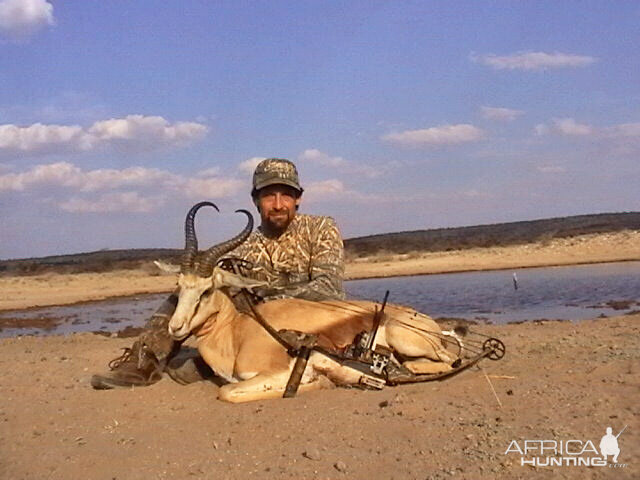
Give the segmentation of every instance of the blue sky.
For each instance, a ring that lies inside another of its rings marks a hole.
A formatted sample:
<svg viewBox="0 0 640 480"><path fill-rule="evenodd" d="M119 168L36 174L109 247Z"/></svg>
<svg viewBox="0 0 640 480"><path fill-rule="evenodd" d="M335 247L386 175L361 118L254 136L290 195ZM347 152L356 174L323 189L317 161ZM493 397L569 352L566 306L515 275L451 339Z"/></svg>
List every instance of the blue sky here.
<svg viewBox="0 0 640 480"><path fill-rule="evenodd" d="M0 258L15 258L115 248L181 247L184 215L191 204L206 199L216 202L223 213L202 212L197 224L203 246L221 240L241 228L242 217L231 212L238 208L251 208L249 193L252 168L261 157L286 157L297 163L305 189L302 212L334 216L345 237L395 231L491 223L590 213L640 210L640 33L640 5L636 2L310 2L108 1L0 0Z"/></svg>

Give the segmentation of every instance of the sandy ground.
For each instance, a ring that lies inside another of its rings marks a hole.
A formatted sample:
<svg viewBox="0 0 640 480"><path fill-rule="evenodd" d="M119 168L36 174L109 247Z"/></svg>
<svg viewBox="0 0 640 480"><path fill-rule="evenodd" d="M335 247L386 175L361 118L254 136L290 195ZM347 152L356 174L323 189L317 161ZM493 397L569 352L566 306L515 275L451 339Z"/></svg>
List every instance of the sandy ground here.
<svg viewBox="0 0 640 480"><path fill-rule="evenodd" d="M0 311L5 310L29 308L39 306L62 305L71 304L84 301L101 300L106 298L148 293L171 292L176 284L176 277L172 275L152 275L142 270L116 270L110 272L98 273L63 274L47 273L42 275L7 277L0 278Z"/></svg>
<svg viewBox="0 0 640 480"><path fill-rule="evenodd" d="M511 247L479 249L421 254L379 256L348 262L346 268L347 279L425 274L479 270L489 270L636 260L640 260L640 231L627 231L610 234L586 235L569 239L554 240L549 242ZM0 277L0 310L18 309L39 306L60 305L127 295L168 292L174 288L177 279L172 275L152 274L144 270L122 270L103 273L91 273L68 275L50 273L42 275L15 277Z"/></svg>
<svg viewBox="0 0 640 480"><path fill-rule="evenodd" d="M0 340L0 433L0 479L174 479L197 478L393 479L572 478L640 478L640 314L619 317L579 322L549 322L475 327L478 331L504 339L508 353L500 362L482 361L484 372L474 368L446 381L387 388L381 391L341 389L307 393L296 398L271 400L239 405L224 404L216 399L217 386L207 381L183 387L166 378L151 387L97 392L89 387L89 376L131 341L90 334L52 337L19 337ZM513 440L523 446L525 440L590 441L597 447L608 426L616 433L628 425L619 439L619 467L523 466L518 452L504 454ZM487 372L501 405L484 376Z"/></svg>

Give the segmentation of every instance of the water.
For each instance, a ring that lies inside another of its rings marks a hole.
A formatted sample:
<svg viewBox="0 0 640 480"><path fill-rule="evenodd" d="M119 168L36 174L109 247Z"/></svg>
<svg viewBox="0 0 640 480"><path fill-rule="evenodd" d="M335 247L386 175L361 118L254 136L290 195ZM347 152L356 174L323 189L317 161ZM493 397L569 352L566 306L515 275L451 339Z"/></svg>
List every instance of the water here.
<svg viewBox="0 0 640 480"><path fill-rule="evenodd" d="M350 296L382 300L386 290L390 290L389 302L409 305L436 318L443 317L453 317L501 323L540 319L554 319L575 320L622 313L630 309L617 311L604 305L609 301L632 300L631 309L640 310L640 262L615 263L579 266L525 269L506 271L478 272L350 281L346 288ZM517 273L518 289L514 289L513 272Z"/></svg>
<svg viewBox="0 0 640 480"><path fill-rule="evenodd" d="M23 310L0 312L0 338L14 336L20 334L51 335L98 331L107 332L116 332L128 327L141 327L169 294L150 294L90 302L64 306L36 308ZM20 325L22 328L16 328L12 325Z"/></svg>
<svg viewBox="0 0 640 480"><path fill-rule="evenodd" d="M411 306L434 317L461 318L499 323L540 319L559 319L572 320L614 315L640 309L640 261L582 266L527 269L504 271L447 274L350 281L346 283L347 296L381 301L386 290L390 290L389 302ZM50 307L0 313L0 337L14 336L20 334L46 335L88 331L116 332L126 327L140 327L162 302L168 294L153 294L57 307ZM616 310L605 305L608 301L632 301L626 309ZM519 289L514 289L512 276L516 271Z"/></svg>

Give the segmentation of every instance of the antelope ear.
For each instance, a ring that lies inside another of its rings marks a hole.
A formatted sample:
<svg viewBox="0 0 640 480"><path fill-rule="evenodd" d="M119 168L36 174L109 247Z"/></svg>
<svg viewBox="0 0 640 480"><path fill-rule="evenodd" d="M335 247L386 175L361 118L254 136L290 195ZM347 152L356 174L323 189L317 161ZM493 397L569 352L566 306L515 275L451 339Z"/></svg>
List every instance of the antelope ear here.
<svg viewBox="0 0 640 480"><path fill-rule="evenodd" d="M215 267L213 271L213 285L214 289L225 287L246 288L250 290L253 288L268 286L267 282L250 279L230 272L219 267Z"/></svg>
<svg viewBox="0 0 640 480"><path fill-rule="evenodd" d="M172 265L167 263L160 260L155 260L153 263L163 272L175 274L180 272L180 266L176 265Z"/></svg>

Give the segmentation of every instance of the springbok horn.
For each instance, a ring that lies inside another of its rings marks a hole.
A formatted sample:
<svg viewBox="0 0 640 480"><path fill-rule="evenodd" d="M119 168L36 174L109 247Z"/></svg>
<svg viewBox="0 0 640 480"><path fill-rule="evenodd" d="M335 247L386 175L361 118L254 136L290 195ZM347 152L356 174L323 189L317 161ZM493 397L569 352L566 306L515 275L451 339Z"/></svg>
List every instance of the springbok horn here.
<svg viewBox="0 0 640 480"><path fill-rule="evenodd" d="M204 277L210 276L215 263L220 257L234 249L245 241L252 231L254 222L251 213L244 209L240 209L235 211L238 213L244 213L248 218L248 222L244 229L237 235L231 239L214 246L207 250L200 265L197 272L199 276Z"/></svg>
<svg viewBox="0 0 640 480"><path fill-rule="evenodd" d="M185 247L184 254L180 269L181 273L186 273L193 269L193 262L198 249L198 245L194 223L196 213L202 206L211 206L219 212L218 206L210 202L204 201L196 204L190 209L186 217L185 224Z"/></svg>

